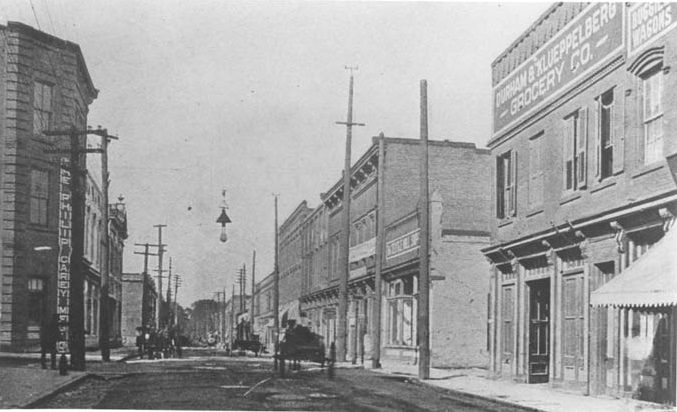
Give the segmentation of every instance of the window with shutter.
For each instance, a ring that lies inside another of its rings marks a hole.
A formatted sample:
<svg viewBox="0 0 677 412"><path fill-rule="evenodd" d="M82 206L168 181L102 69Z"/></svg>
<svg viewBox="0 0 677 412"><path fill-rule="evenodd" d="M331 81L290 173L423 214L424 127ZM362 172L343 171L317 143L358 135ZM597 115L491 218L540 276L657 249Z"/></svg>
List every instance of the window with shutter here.
<svg viewBox="0 0 677 412"><path fill-rule="evenodd" d="M516 186L515 182L516 172L516 151L509 151L498 157L497 156L496 171L497 218L503 218L515 215L516 209Z"/></svg>
<svg viewBox="0 0 677 412"><path fill-rule="evenodd" d="M576 119L576 134L575 138L576 150L576 162L577 188L581 189L585 187L587 182L587 109L583 108L578 111L578 115Z"/></svg>
<svg viewBox="0 0 677 412"><path fill-rule="evenodd" d="M575 189L574 151L575 131L575 115L564 119L562 132L563 154L563 187L565 191L570 191Z"/></svg>
<svg viewBox="0 0 677 412"><path fill-rule="evenodd" d="M529 208L532 209L541 205L543 200L543 169L541 160L542 132L529 140L529 177L528 194Z"/></svg>
<svg viewBox="0 0 677 412"><path fill-rule="evenodd" d="M587 109L583 108L578 110L564 119L562 132L563 156L563 187L565 192L578 190L586 188L587 180Z"/></svg>
<svg viewBox="0 0 677 412"><path fill-rule="evenodd" d="M508 166L510 171L509 176L509 196L510 200L509 207L509 212L510 216L516 216L517 206L517 151L513 149L510 153L510 161Z"/></svg>
<svg viewBox="0 0 677 412"><path fill-rule="evenodd" d="M613 173L614 154L614 118L615 114L614 99L614 90L612 89L599 96L597 100L597 129L596 150L597 166L596 174L600 180L610 177Z"/></svg>

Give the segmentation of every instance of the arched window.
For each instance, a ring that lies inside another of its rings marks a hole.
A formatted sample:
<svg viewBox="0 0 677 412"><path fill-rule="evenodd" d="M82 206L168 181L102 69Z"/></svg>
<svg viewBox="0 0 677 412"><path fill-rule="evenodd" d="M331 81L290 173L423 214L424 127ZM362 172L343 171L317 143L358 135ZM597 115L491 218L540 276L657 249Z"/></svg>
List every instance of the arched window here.
<svg viewBox="0 0 677 412"><path fill-rule="evenodd" d="M663 149L664 132L663 127L664 119L663 104L665 68L663 64L664 58L664 46L650 48L642 53L628 66L628 70L639 78L639 85L642 108L642 119L644 127L643 135L639 142L643 148L643 156L644 164L656 163L664 158Z"/></svg>

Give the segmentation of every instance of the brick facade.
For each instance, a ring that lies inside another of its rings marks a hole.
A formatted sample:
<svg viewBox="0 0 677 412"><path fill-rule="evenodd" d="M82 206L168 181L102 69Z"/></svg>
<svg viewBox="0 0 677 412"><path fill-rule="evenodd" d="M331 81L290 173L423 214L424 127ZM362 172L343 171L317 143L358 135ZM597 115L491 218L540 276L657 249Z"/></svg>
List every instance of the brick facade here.
<svg viewBox="0 0 677 412"><path fill-rule="evenodd" d="M76 44L56 38L19 23L10 22L5 26L0 26L0 97L0 154L0 214L2 218L0 253L2 260L0 267L0 349L5 350L26 350L38 343L40 318L54 312L56 305L56 272L58 164L58 155L47 155L44 150L65 147L61 139L48 138L39 133L42 128L84 127L89 106L97 95L80 50ZM40 115L35 107L42 109Z"/></svg>
<svg viewBox="0 0 677 412"><path fill-rule="evenodd" d="M677 80L671 68L677 61L677 37L670 21L676 8L672 4L576 3L556 3L493 63L495 130L488 144L493 156L492 245L483 251L492 260L490 325L491 367L497 376L528 382L542 382L574 388L586 394L608 394L639 397L646 400L666 401L666 388L672 388L674 404L675 371L662 373L626 351L632 346L628 332L640 322L672 322L672 340L675 332L674 312L651 309L623 308L590 308L590 293L620 273L662 237L677 211L677 187L675 179ZM572 79L551 85L547 72L543 71L543 89L536 75L521 83L514 81L523 73L540 73L542 58L553 60L553 76ZM578 59L592 49L589 59ZM500 118L514 116L510 124ZM606 51L605 44L619 45Z"/></svg>
<svg viewBox="0 0 677 412"><path fill-rule="evenodd" d="M369 358L372 352L375 252L377 236L379 162L384 161L385 237L383 241L385 252L383 270L382 348L383 358L398 361L414 361L416 357L415 330L415 300L418 260L419 140L385 137L385 159L378 159L378 138L374 138L374 143L355 163L352 169L350 259L347 351L349 360ZM478 249L489 241L489 186L490 168L488 151L476 148L474 144L445 141L429 141L430 188L432 194L432 244L434 252L431 259L433 281L431 318L433 365L438 366L482 366L486 364L486 313L487 263ZM339 274L340 236L342 225L342 186L339 180L330 190L322 194L323 203L311 213L304 226L304 259L305 281L301 312L311 326L329 342L335 339L337 320L337 294ZM390 327L393 321L407 327L406 336ZM389 307L396 311L397 321L389 316ZM389 290L398 290L397 295L389 295ZM466 322L471 318L477 318L473 324Z"/></svg>

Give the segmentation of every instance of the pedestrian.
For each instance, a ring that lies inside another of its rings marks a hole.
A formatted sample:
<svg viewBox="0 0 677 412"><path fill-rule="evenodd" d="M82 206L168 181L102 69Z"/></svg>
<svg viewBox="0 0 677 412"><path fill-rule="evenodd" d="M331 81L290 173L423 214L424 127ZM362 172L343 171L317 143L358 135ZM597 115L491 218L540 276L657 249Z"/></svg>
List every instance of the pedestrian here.
<svg viewBox="0 0 677 412"><path fill-rule="evenodd" d="M46 354L50 353L50 359L51 369L56 369L56 344L58 337L58 315L54 314L52 317L44 316L41 325L40 332L41 354L41 365L43 369L46 369Z"/></svg>
<svg viewBox="0 0 677 412"><path fill-rule="evenodd" d="M146 350L145 333L142 327L137 327L136 330L136 340L137 352L140 359L143 359L145 350Z"/></svg>

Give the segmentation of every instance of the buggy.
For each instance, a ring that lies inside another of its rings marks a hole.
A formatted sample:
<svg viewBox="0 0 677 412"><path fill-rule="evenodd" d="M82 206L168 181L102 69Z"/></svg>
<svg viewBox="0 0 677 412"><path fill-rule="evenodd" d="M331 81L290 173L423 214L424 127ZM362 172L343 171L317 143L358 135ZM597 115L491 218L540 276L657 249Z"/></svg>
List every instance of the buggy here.
<svg viewBox="0 0 677 412"><path fill-rule="evenodd" d="M284 376L285 370L285 361L289 360L291 370L300 370L300 361L305 361L319 363L322 368L327 364L330 378L333 374L335 356L334 343L331 344L329 356L326 356L326 350L323 337L310 331L307 327L301 326L291 326L286 330L284 338L279 344L279 349L274 357L279 363L280 376Z"/></svg>

